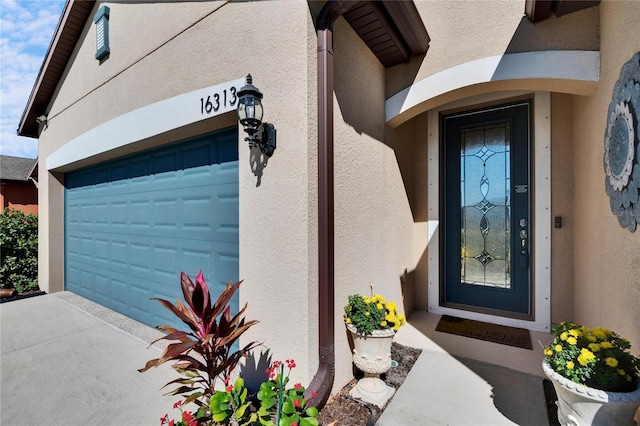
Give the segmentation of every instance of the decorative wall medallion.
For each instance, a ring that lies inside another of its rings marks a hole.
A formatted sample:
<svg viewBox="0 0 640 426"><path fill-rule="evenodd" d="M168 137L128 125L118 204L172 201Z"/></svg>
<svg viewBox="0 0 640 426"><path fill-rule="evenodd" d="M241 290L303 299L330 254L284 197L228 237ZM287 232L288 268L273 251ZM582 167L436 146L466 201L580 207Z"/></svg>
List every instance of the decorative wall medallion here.
<svg viewBox="0 0 640 426"><path fill-rule="evenodd" d="M605 190L610 199L611 208L622 227L634 232L640 220L640 147L638 129L638 120L640 116L640 51L622 67L620 76L613 89L612 98L608 111L604 142L604 150Z"/></svg>

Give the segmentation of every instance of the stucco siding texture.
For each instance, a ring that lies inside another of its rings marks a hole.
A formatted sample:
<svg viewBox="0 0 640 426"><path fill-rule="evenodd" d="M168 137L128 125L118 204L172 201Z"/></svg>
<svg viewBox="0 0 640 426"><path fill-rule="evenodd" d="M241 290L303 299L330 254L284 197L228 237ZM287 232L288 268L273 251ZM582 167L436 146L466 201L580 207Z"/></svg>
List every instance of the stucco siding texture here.
<svg viewBox="0 0 640 426"><path fill-rule="evenodd" d="M307 96L315 98L315 93L308 93L307 64L310 54L307 41L311 34L309 10L305 2L254 2L132 3L110 3L110 56L101 62L95 59L95 30L92 21L88 21L85 30L50 108L49 125L40 138L42 170L46 170L46 158L57 149L96 126L150 104L201 88L243 77L251 72L254 84L264 93L265 119L277 128L278 147L273 157L256 169L244 138L246 133L239 129L240 199L240 277L243 281L240 304L248 303L247 317L261 321L242 338L263 342L273 359L295 358L298 366L291 380L308 383L317 367L317 306L316 292L309 288L309 265L317 261L315 247L308 244L309 219L317 214L308 199L308 167L318 168L314 158L309 158L309 142L315 147L318 141L307 138L308 118L316 113L306 109ZM43 210L47 216L40 230L41 277L46 290L57 291L63 289L63 174L50 170L43 179ZM220 128L235 122L235 112L179 129L182 138ZM160 135L90 160L85 165L176 140ZM200 108L200 99L193 99L194 108ZM248 16L260 16L246 25ZM184 271L194 276L198 271Z"/></svg>
<svg viewBox="0 0 640 426"><path fill-rule="evenodd" d="M563 216L563 228L552 230L552 320L572 320L612 328L631 339L637 353L640 349L640 284L640 229L633 234L619 227L604 190L602 160L606 110L621 67L640 47L636 29L640 3L605 0L597 7L532 25L524 16L524 1L417 1L417 6L432 40L428 54L386 70L342 17L334 24L335 95L334 99L335 145L335 330L336 371L334 392L352 378L351 352L341 312L349 294L376 292L397 303L407 311L427 308L427 172L431 166L427 151L428 126L426 112L393 129L385 124L385 98L433 74L481 58L515 52L551 49L601 50L601 76L593 97L552 94L552 216ZM90 19L50 106L48 127L40 135L40 283L47 292L63 290L64 174L59 170L46 170L46 158L69 141L112 119L169 98L252 74L254 83L264 95L265 119L277 128L277 150L267 162L248 150L242 129L238 129L240 262L240 306L248 303L247 318L260 320L241 340L264 342L264 352L274 359L296 359L293 382L309 383L318 366L317 149L317 61L316 34L313 20L319 4L296 1L249 2L110 2L110 57L99 62L95 58L95 26ZM229 113L88 160L85 165L171 142L234 124L235 113ZM467 87L460 97L484 92L477 87ZM494 86L489 89L524 89L517 86Z"/></svg>
<svg viewBox="0 0 640 426"><path fill-rule="evenodd" d="M640 283L638 278L640 269L640 235L638 229L634 234L622 228L610 208L609 199L605 192L603 163L604 141L608 109L614 85L618 79L621 67L640 49L640 36L634 29L640 16L640 3L632 1L602 1L600 7L601 58L600 81L594 96L588 97L575 97L573 118L574 148L575 157L574 188L575 234L573 246L574 252L574 319L588 326L600 326L613 329L630 340L635 354L640 354Z"/></svg>
<svg viewBox="0 0 640 426"><path fill-rule="evenodd" d="M352 29L342 18L334 25L335 97L334 102L335 142L335 269L336 385L343 385L352 378L352 372L351 356L346 329L342 320L343 308L350 294L370 295L371 289L402 306L402 295L400 277L403 268L408 267L411 257L413 220L395 149L385 142L384 107L384 68ZM411 143L399 148L411 151Z"/></svg>
<svg viewBox="0 0 640 426"><path fill-rule="evenodd" d="M591 8L557 18L553 17L538 23L531 23L524 14L525 1L500 0L482 1L467 1L463 0L445 1L418 0L415 3L431 38L429 49L425 55L414 58L412 62L390 68L387 77L386 97L389 97L413 83L452 67L484 58L511 53L547 50L599 50L598 18L598 8Z"/></svg>
<svg viewBox="0 0 640 426"><path fill-rule="evenodd" d="M574 258L573 241L577 212L573 209L574 191L574 145L572 119L573 104L574 98L570 95L554 93L551 97L551 130L552 134L551 155L551 218L559 217L561 221L561 228L551 228L551 321L561 321L573 317L573 268Z"/></svg>

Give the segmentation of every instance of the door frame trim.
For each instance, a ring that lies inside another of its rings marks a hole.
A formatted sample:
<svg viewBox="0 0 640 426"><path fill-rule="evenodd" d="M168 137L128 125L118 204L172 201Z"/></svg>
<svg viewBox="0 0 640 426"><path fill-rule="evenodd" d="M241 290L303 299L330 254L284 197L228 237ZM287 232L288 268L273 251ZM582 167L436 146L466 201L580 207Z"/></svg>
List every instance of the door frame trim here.
<svg viewBox="0 0 640 426"><path fill-rule="evenodd" d="M551 97L549 92L533 92L513 91L479 95L441 106L428 112L428 159L429 163L427 188L438 188L433 191L428 191L428 244L427 248L428 260L428 311L435 314L445 314L497 324L523 328L535 331L549 332L551 316L551 131L550 123ZM533 311L533 319L527 320L441 306L440 246L439 235L440 193L440 139L442 130L440 116L443 111L452 111L458 109L475 109L486 104L507 103L527 95L533 99L532 129L533 157L532 185L534 190L532 201L534 248L531 260L532 265Z"/></svg>

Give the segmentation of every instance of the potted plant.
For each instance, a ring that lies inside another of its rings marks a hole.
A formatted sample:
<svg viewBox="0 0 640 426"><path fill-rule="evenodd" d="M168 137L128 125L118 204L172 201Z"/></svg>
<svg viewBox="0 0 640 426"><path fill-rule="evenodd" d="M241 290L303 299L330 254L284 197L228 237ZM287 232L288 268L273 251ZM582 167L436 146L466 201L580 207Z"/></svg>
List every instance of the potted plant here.
<svg viewBox="0 0 640 426"><path fill-rule="evenodd" d="M640 360L631 354L629 342L614 332L603 328L588 328L572 322L552 324L553 342L544 349L543 371L551 379L558 397L558 417L561 424L582 425L633 425L634 414L640 405Z"/></svg>
<svg viewBox="0 0 640 426"><path fill-rule="evenodd" d="M391 365L391 346L394 335L399 328L406 323L405 316L397 312L397 305L393 302L387 302L385 298L379 294L369 297L357 294L348 297L348 302L344 309L344 320L347 328L351 334L354 343L353 358L355 366L366 374L350 392L351 396L381 407L390 399L394 392L394 388L387 386L378 376L387 371Z"/></svg>

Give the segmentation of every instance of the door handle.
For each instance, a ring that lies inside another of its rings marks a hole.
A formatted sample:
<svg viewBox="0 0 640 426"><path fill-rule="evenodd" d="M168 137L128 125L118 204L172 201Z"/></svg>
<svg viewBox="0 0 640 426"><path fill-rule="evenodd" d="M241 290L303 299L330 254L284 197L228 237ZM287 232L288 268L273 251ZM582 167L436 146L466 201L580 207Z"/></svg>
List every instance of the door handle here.
<svg viewBox="0 0 640 426"><path fill-rule="evenodd" d="M526 230L522 229L520 232L521 244L521 251L519 261L519 268L528 268L528 256L527 241L528 235ZM524 222L526 227L526 222L523 218L520 222L521 226Z"/></svg>

